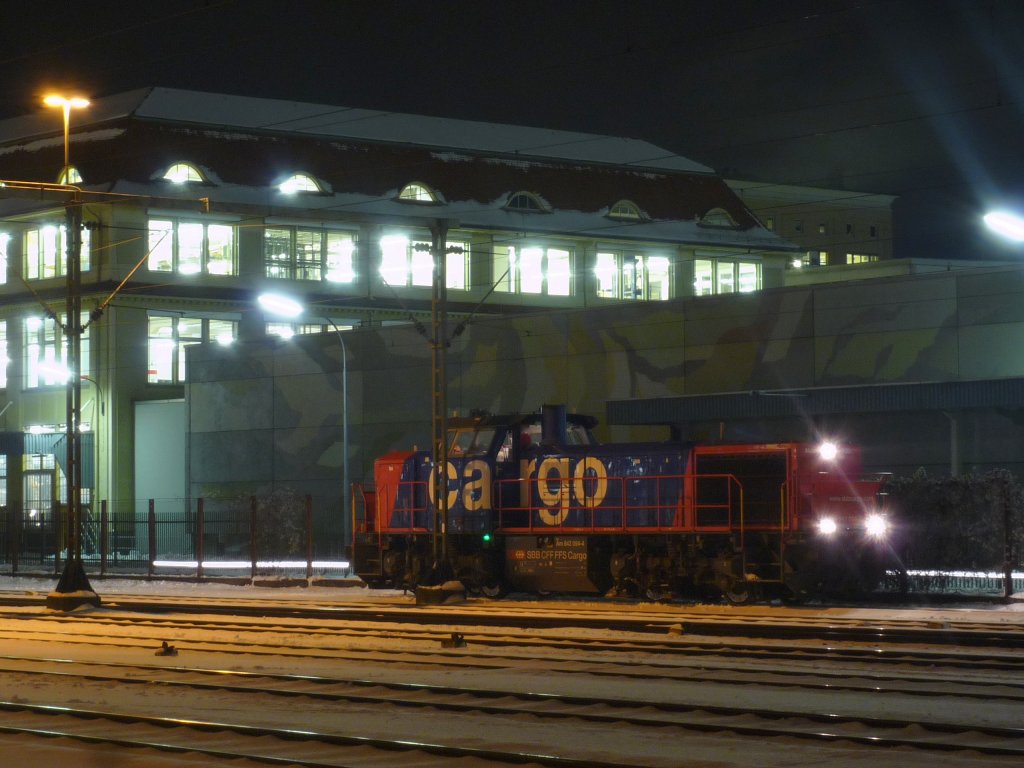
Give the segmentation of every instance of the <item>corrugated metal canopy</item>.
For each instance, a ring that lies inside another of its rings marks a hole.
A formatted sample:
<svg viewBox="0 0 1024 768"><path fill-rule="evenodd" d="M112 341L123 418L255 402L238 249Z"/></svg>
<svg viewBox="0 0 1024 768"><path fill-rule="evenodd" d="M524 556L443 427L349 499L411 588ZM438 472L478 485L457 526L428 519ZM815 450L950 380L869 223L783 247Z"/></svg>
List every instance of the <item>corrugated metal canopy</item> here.
<svg viewBox="0 0 1024 768"><path fill-rule="evenodd" d="M767 390L661 398L609 401L606 405L606 419L609 424L622 425L675 424L711 420L748 419L862 413L929 411L948 411L990 408L1024 408L1024 378L1005 379L958 382L919 383L782 390Z"/></svg>

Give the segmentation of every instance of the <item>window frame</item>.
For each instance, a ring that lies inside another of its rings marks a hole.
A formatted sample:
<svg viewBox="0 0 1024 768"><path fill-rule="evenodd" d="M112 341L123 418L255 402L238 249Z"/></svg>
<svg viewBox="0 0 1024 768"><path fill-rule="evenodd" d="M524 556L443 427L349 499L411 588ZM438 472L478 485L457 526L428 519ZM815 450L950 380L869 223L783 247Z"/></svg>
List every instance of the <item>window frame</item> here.
<svg viewBox="0 0 1024 768"><path fill-rule="evenodd" d="M426 205L437 204L442 202L437 192L431 187L423 182L413 181L405 185L399 192L396 198L399 202Z"/></svg>
<svg viewBox="0 0 1024 768"><path fill-rule="evenodd" d="M671 299L673 295L672 262L668 256L655 252L617 247L601 248L596 251L594 272L596 281L595 292L598 298L631 301L661 301ZM663 286L658 296L652 295L651 265L653 261L664 262L664 272L658 272L664 277L659 283ZM627 274L630 270L633 274L631 290L627 290ZM602 276L607 286L602 287ZM603 261L607 262L602 266L599 262ZM608 282L613 283L609 290ZM640 274L639 281L637 275L638 270ZM635 268L639 262L639 270ZM628 265L634 269L627 269Z"/></svg>
<svg viewBox="0 0 1024 768"><path fill-rule="evenodd" d="M24 280L40 281L67 277L67 254L66 227L64 223L45 223L22 230L22 258ZM80 269L83 273L91 271L91 229L83 223L81 234Z"/></svg>
<svg viewBox="0 0 1024 768"><path fill-rule="evenodd" d="M264 224L262 243L263 250L264 275L269 278L331 283L345 285L356 284L356 263L358 244L357 233L350 230L283 224ZM275 256L268 252L268 235L271 231L288 232L288 253ZM317 261L299 258L299 241L305 235L316 235L319 240ZM345 247L336 254L339 258L336 263L332 257L332 238L340 244L348 243L346 264ZM317 276L307 276L313 271ZM276 269L281 274L273 274Z"/></svg>
<svg viewBox="0 0 1024 768"><path fill-rule="evenodd" d="M59 372L64 367L69 355L67 337L58 321L51 317L32 315L21 318L23 373L23 390L33 390L66 385L67 375L61 376ZM88 312L81 312L78 321L84 330L79 340L79 376L88 376L91 371L91 341L92 329ZM66 314L61 314L61 322L66 322Z"/></svg>
<svg viewBox="0 0 1024 768"><path fill-rule="evenodd" d="M727 257L720 257L708 254L697 254L693 261L693 296L749 294L763 290L763 261ZM756 285L752 288L743 289L744 267L754 267ZM709 271L700 265L710 265ZM723 268L728 267L728 272Z"/></svg>
<svg viewBox="0 0 1024 768"><path fill-rule="evenodd" d="M216 342L225 343L221 337L225 331L230 331L232 341L238 338L238 319L152 310L147 313L147 369L146 384L156 386L180 385L187 382L185 349L190 345ZM166 325L170 330L169 335L153 334L155 320L168 321ZM183 334L180 327L184 324L193 327L198 323L199 333ZM164 347L169 351L157 354L158 347ZM165 370L170 376L160 378Z"/></svg>
<svg viewBox="0 0 1024 768"><path fill-rule="evenodd" d="M238 276L238 240L234 223L218 220L199 220L156 215L147 217L147 244L148 252L146 262L147 269L152 272L169 273L184 276ZM230 231L228 247L230 253L227 259L211 257L210 232L213 227L220 236ZM188 227L190 232L196 227L201 227L202 236L197 248L194 236L189 236L189 241L183 248L181 232L184 227ZM228 270L210 270L211 264L219 264L228 262ZM169 266L165 268L159 266L165 257ZM169 231L171 238L170 243L163 243ZM162 232L164 236L154 242L156 234ZM154 224L166 224L170 226L154 228ZM197 266L183 269L183 263ZM183 250L187 253L183 261Z"/></svg>
<svg viewBox="0 0 1024 768"><path fill-rule="evenodd" d="M562 298L572 297L577 294L576 271L577 247L573 244L545 242L531 242L525 245L497 244L493 246L493 267L492 282L495 291L512 295L547 296ZM551 253L565 254L565 281L567 286L564 292L551 290Z"/></svg>
<svg viewBox="0 0 1024 768"><path fill-rule="evenodd" d="M170 165L161 176L161 178L174 184L182 185L193 184L206 184L208 181L205 175L197 166L186 161L179 161Z"/></svg>
<svg viewBox="0 0 1024 768"><path fill-rule="evenodd" d="M378 242L380 261L377 273L384 285L394 288L425 288L432 287L435 266L433 256L430 252L433 240L432 235L406 230L389 230L382 235ZM446 290L469 291L470 262L472 247L471 237L458 232L451 232L446 238ZM398 247L400 239L405 241L404 246ZM461 248L461 252L452 250Z"/></svg>

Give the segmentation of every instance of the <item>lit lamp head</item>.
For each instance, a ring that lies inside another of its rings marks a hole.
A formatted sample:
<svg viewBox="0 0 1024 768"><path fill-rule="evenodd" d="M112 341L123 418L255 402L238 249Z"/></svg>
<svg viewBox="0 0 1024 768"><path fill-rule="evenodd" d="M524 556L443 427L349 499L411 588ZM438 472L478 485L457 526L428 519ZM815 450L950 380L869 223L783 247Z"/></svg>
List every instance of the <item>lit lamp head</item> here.
<svg viewBox="0 0 1024 768"><path fill-rule="evenodd" d="M1024 218L1008 211L993 211L984 215L983 219L986 225L994 232L1014 242L1024 242Z"/></svg>
<svg viewBox="0 0 1024 768"><path fill-rule="evenodd" d="M303 313L304 309L303 305L299 302L289 297L274 293L262 293L257 298L257 302L264 311L277 316L285 318L293 318L297 317Z"/></svg>

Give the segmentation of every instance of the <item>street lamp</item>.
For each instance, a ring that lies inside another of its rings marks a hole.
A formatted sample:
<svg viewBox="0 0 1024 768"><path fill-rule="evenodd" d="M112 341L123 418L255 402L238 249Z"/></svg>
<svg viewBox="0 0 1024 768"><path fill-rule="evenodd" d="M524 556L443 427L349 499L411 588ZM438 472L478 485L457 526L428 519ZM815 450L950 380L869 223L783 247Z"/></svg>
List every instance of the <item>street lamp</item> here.
<svg viewBox="0 0 1024 768"><path fill-rule="evenodd" d="M63 169L60 179L62 183L68 183L70 166L69 157L69 139L70 111L74 108L83 108L91 104L87 99L80 97L66 97L55 94L51 94L44 97L43 102L46 106L63 108L64 162Z"/></svg>
<svg viewBox="0 0 1024 768"><path fill-rule="evenodd" d="M342 331L330 317L324 317L335 332L341 348L342 378L342 418L343 484L342 505L343 521L347 521L349 517L348 501L350 492L349 481L349 451L347 349ZM257 301L264 311L283 318L297 318L305 311L305 307L298 301L280 294L264 293L257 296Z"/></svg>
<svg viewBox="0 0 1024 768"><path fill-rule="evenodd" d="M66 316L63 331L67 341L67 367L72 374L67 381L66 467L68 510L68 558L55 590L47 596L46 603L48 607L60 610L72 610L83 605L100 605L100 599L93 590L82 564L82 520L81 507L82 461L81 438L78 426L81 419L81 377L77 374L81 369L81 339L84 329L81 319L81 248L82 204L77 190L72 187L65 203L66 219L66 273L67 283ZM63 108L64 155L63 182L67 183L70 166L69 153L70 109L87 106L89 102L84 98L49 95L43 99L47 106Z"/></svg>
<svg viewBox="0 0 1024 768"><path fill-rule="evenodd" d="M1017 242L1024 241L1024 218L1011 212L1005 211L992 211L983 216L984 222L991 230L1008 239Z"/></svg>

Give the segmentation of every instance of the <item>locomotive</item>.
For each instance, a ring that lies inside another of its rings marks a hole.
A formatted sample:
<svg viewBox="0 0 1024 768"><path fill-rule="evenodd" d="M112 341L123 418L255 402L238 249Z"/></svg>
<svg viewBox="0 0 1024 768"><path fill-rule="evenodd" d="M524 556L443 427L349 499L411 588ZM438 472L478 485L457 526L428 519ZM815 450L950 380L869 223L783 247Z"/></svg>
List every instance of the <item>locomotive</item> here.
<svg viewBox="0 0 1024 768"><path fill-rule="evenodd" d="M593 438L594 417L567 413L564 406L544 406L540 413L504 416L485 414L449 419L443 478L436 478L430 451L393 451L375 460L373 488L355 484L352 559L354 570L368 585L411 589L428 582L441 569L473 591L494 597L506 591L621 594L653 599L676 595L723 596L733 604L775 597L797 600L824 594L871 589L885 568L891 527L883 505L884 475L862 476L859 448L828 443L700 444L683 442L600 444Z"/></svg>

